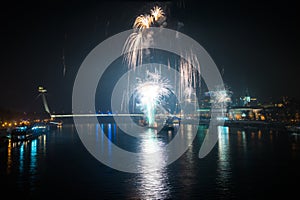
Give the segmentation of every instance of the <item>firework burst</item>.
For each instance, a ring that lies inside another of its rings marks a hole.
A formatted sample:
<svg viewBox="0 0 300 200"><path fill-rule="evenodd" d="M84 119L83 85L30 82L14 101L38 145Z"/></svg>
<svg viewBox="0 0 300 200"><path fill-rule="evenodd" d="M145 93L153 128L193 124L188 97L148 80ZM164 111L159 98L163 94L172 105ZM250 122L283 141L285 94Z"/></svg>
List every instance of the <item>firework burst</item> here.
<svg viewBox="0 0 300 200"><path fill-rule="evenodd" d="M156 6L152 9L151 10L151 14L156 22L157 21L162 18L163 18L165 14L164 12L160 7Z"/></svg>
<svg viewBox="0 0 300 200"><path fill-rule="evenodd" d="M144 81L140 79L139 80L135 89L139 103L138 102L138 107L140 107L142 112L144 113L149 126L153 126L155 122L155 113L157 106L161 105L163 102L164 97L166 97L170 95L172 86L169 83L168 79L163 79L156 69L154 73L147 71L147 76L145 80Z"/></svg>
<svg viewBox="0 0 300 200"><path fill-rule="evenodd" d="M224 114L226 111L227 105L232 101L231 98L232 92L228 89L223 87L217 87L216 90L208 92L208 93L211 98L211 103L213 103L215 107L216 108L220 109L222 114Z"/></svg>
<svg viewBox="0 0 300 200"><path fill-rule="evenodd" d="M143 31L145 29L149 28L153 22L153 17L149 15L141 15L137 17L134 23L133 28L138 30L139 31Z"/></svg>
<svg viewBox="0 0 300 200"><path fill-rule="evenodd" d="M150 14L139 15L135 20L133 27L133 32L127 39L123 48L124 60L129 69L133 69L135 71L137 67L142 65L144 60L147 55L146 53L153 41L154 37L153 32L149 28L152 26L160 26L166 24L166 17L162 8L155 6L150 10ZM177 82L179 86L176 90L180 96L179 99L185 99L187 104L193 101L192 96L196 90L197 84L200 84L199 78L200 76L200 65L196 55L192 52L182 52L186 55L180 57L183 58L179 61L179 65L173 67L180 72L179 80L175 80L175 85ZM157 78L157 73L150 73L149 71L147 80L138 83L136 89L138 92L141 106L144 112L148 113L148 118L151 118L149 114L155 112L155 105L158 103L163 91L165 87L165 80L162 81L161 78ZM132 86L128 85L129 89L128 89L126 98L130 100L129 96ZM183 59L184 56L187 59ZM169 68L171 67L168 63Z"/></svg>
<svg viewBox="0 0 300 200"><path fill-rule="evenodd" d="M128 67L134 69L135 71L136 66L138 66L142 64L143 56L143 49L147 49L148 48L151 41L153 40L151 31L145 31L152 26L155 21L158 23L160 23L156 20L164 21L160 19L165 19L164 13L162 9L160 7L156 6L151 10L151 15L148 14L140 15L136 18L133 27L134 32L129 36L124 45L123 51L122 53L128 52L126 56L124 56L124 60L128 65Z"/></svg>

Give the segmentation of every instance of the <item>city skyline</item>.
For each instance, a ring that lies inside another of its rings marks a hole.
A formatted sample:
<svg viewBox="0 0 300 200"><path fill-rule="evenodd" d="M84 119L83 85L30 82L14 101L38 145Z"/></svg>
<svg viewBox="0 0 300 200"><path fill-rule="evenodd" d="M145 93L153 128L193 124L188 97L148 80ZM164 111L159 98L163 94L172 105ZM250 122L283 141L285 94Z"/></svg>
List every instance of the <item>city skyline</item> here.
<svg viewBox="0 0 300 200"><path fill-rule="evenodd" d="M1 108L30 112L42 108L42 100L38 98L38 86L44 86L48 91L47 97L51 109L69 111L71 107L72 86L78 69L85 58L92 49L104 40L115 34L132 28L133 20L139 13L143 13L154 5L158 4L166 10L168 28L177 30L193 38L206 49L218 67L223 77L224 83L229 86L234 98L245 95L247 89L249 94L265 101L271 98L278 99L282 96L287 96L299 99L300 95L297 89L297 66L299 66L297 47L299 43L297 26L299 21L296 17L297 6L288 1L282 4L250 1L242 3L237 2L231 3L202 2L184 1L173 2L163 1L133 1L129 4L120 1L98 2L43 1L42 3L31 2L23 3L9 3L1 14L2 27L1 34L2 46L0 63L2 72L1 82L2 92L0 103Z"/></svg>

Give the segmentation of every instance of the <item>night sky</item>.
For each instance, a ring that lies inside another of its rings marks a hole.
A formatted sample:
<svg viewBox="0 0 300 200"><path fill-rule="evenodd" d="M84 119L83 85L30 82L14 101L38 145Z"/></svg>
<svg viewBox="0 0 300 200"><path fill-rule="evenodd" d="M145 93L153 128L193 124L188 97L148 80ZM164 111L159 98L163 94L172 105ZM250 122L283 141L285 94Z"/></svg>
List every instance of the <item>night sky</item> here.
<svg viewBox="0 0 300 200"><path fill-rule="evenodd" d="M57 112L71 112L71 100L73 83L78 69L85 58L91 50L108 37L131 28L135 18L140 14L148 13L154 5L161 5L167 14L168 28L177 29L179 24L185 24L179 30L199 42L207 51L223 73L223 81L232 91L235 98L245 94L246 90L261 101L265 101L271 98L276 99L282 96L288 96L300 99L298 79L300 62L299 45L299 6L289 1L276 2L246 1L190 1L186 0L168 1L88 1L43 0L38 2L25 1L21 3L14 1L1 5L0 13L1 75L0 81L1 89L0 108L25 112L40 111L42 107L42 100L38 96L37 88L41 85L47 89L50 109ZM63 75L64 63L66 67L66 75Z"/></svg>

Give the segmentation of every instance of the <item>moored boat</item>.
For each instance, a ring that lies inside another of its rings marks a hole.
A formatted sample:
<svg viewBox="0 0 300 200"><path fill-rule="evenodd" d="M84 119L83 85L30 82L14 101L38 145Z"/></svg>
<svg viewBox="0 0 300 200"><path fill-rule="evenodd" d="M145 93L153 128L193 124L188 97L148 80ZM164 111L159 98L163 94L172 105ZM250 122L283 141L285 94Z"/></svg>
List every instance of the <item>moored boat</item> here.
<svg viewBox="0 0 300 200"><path fill-rule="evenodd" d="M167 118L163 126L162 130L174 130L179 127L180 123L180 121L181 119L175 116L171 116Z"/></svg>
<svg viewBox="0 0 300 200"><path fill-rule="evenodd" d="M49 125L45 123L36 123L30 126L24 125L17 126L12 129L11 130L9 134L9 138L14 141L19 141L33 139L49 131Z"/></svg>

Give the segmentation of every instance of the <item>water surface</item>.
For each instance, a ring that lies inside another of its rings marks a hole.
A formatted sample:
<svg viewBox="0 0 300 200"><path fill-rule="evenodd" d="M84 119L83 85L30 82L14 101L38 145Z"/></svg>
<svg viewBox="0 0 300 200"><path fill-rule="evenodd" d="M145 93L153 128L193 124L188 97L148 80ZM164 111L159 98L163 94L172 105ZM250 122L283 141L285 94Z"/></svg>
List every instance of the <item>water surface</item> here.
<svg viewBox="0 0 300 200"><path fill-rule="evenodd" d="M203 159L198 158L199 149L207 132L206 126L181 125L184 134L191 135L194 130L198 132L185 154L173 163L159 170L152 170L151 166L163 164L166 154L162 154L158 159L150 159L146 157L140 159L141 171L137 174L121 172L103 165L88 152L82 143L73 124L64 124L63 127L45 134L34 140L23 142L10 142L0 147L0 181L2 194L8 194L11 198L22 196L26 198L36 199L47 198L100 199L241 199L274 198L283 194L288 198L298 194L298 179L300 175L300 135L289 133L284 131L219 127L219 140L211 152ZM152 130L139 140L133 139L125 134L114 123L106 123L99 126L88 125L86 129L95 133L100 141L103 136L98 129L102 128L109 139L119 146L129 151L137 152L150 151L164 147L173 137L171 132L158 133Z"/></svg>

